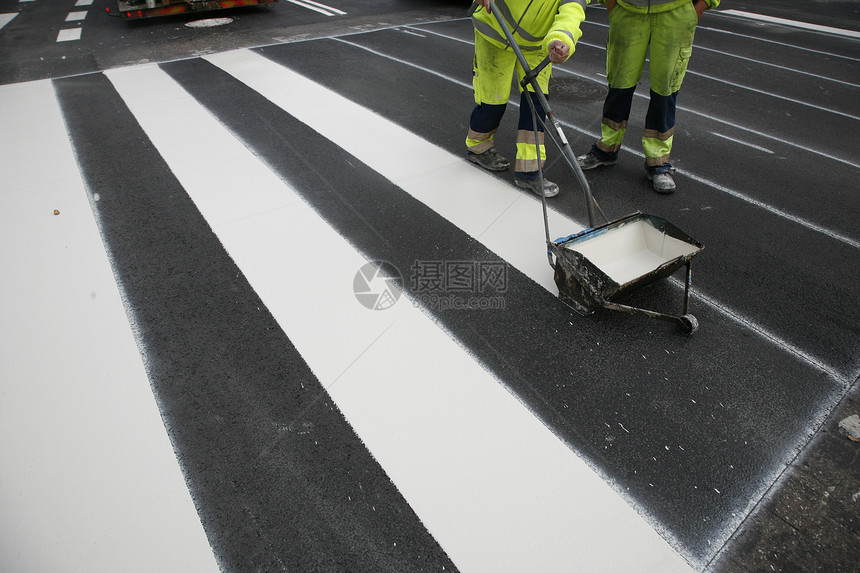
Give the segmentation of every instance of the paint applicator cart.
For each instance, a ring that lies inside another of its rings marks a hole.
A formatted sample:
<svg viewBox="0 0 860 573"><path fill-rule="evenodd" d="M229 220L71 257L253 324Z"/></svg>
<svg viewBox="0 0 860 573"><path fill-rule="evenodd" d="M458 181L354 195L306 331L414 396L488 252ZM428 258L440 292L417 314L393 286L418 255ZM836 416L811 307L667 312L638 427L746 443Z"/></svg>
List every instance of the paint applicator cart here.
<svg viewBox="0 0 860 573"><path fill-rule="evenodd" d="M587 229L577 234L547 243L554 258L554 279L559 289L559 298L584 316L590 314L601 307L677 323L688 335L698 330L698 321L688 310L692 282L691 259L705 247L664 219L638 212L601 226ZM676 316L614 302L618 298L672 275L680 266L686 266L686 280L682 314Z"/></svg>
<svg viewBox="0 0 860 573"><path fill-rule="evenodd" d="M547 122L541 122L547 135L553 140L578 180L585 196L590 227L580 232L554 241L550 240L546 197L541 195L548 257L561 300L584 316L602 308L673 322L689 335L698 330L698 320L688 312L692 282L691 259L703 250L704 246L664 219L638 212L610 222L602 212L559 124L537 82L537 76L549 62L549 56L531 70L495 2L490 0L490 8L525 73L521 84L524 90L531 86L547 117ZM615 302L618 298L670 276L683 266L687 269L682 313L677 315L658 312ZM533 119L537 157L540 157L538 130L539 118L534 102L527 96ZM606 224L595 225L595 210L599 211ZM539 162L540 189L543 189L543 169Z"/></svg>

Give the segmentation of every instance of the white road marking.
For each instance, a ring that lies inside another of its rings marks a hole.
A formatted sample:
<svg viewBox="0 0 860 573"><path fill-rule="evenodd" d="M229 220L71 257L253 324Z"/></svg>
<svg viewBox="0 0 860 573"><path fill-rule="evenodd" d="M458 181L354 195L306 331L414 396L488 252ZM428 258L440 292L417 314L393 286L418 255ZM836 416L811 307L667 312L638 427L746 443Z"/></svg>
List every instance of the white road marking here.
<svg viewBox="0 0 860 573"><path fill-rule="evenodd" d="M423 38L427 37L423 34L416 31L407 28L403 28L398 30L404 33L414 36Z"/></svg>
<svg viewBox="0 0 860 573"><path fill-rule="evenodd" d="M687 69L687 74L699 76L710 80L770 97L782 100L828 113L844 117L850 119L860 121L860 116L830 108L776 93L762 90L699 72Z"/></svg>
<svg viewBox="0 0 860 573"><path fill-rule="evenodd" d="M705 30L715 33L739 37L765 43L773 44L784 48L822 55L829 57L843 59L851 61L858 61L858 58L835 53L818 50L806 47L755 36L704 26L700 26L696 29Z"/></svg>
<svg viewBox="0 0 860 573"><path fill-rule="evenodd" d="M795 344L773 334L768 328L746 319L739 320L740 313L733 310L696 290L692 296L714 308L730 319L752 330L782 349L801 358L813 366L822 370L841 384L845 384L846 379L855 380L856 376L852 377L841 373L826 365L818 358L799 351ZM732 189L688 171L679 170L682 174L702 184L768 211L775 215L854 247L860 249L860 242L848 237L765 203ZM345 43L437 76L458 85L471 89L470 85L432 70L424 68L413 63L390 56L340 38L333 38ZM520 269L553 293L557 291L555 284L544 281L539 269L537 275L528 273L530 269ZM560 120L562 126L596 138L598 135L580 127ZM568 219L565 229L583 228L582 226ZM644 158L644 153L625 147L627 152ZM549 210L550 220L555 216L555 211ZM678 281L672 278L673 284L680 285ZM510 102L514 107L518 107L518 103Z"/></svg>
<svg viewBox="0 0 860 573"><path fill-rule="evenodd" d="M0 86L0 172L4 173L0 196L0 253L4 276L0 301L0 559L1 571L219 571L160 416L98 229L50 81Z"/></svg>
<svg viewBox="0 0 860 573"><path fill-rule="evenodd" d="M536 224L525 229L518 228L506 236L512 243L513 249L510 253L503 249L504 245L494 246L481 241L549 291L554 293L558 290L547 269L546 261L534 256L533 247L539 242L544 245L545 239L542 233L533 233L528 237L517 235L539 228ZM685 176L778 216L856 248L860 249L860 242L801 218L693 173L682 171ZM486 215L485 227L475 226L464 226L458 223L467 214L466 210L446 205L443 199L438 206L433 201L433 193L427 201L422 195L417 195L408 188L404 188L446 218L456 224L476 238L481 239L487 227L507 213L505 208L493 213L485 209L485 199L476 196L473 209ZM823 362L819 358L796 352L795 344L771 334L766 327L747 321L737 322L746 327L754 326L753 332L764 335L766 339L794 355L807 358L807 362L818 369ZM470 85L430 69L424 68L412 62L390 56L340 38L334 38L340 41L415 68L470 89ZM582 229L583 225L549 209L550 229L562 229L558 236L566 235ZM725 304L713 305L710 298L697 295L698 291L692 295L720 312L728 308ZM381 173L385 173L387 163L391 163L386 156L370 164ZM452 176L457 177L455 169L460 167L456 157L450 165L439 166L437 172L447 173L446 169L451 169ZM843 384L846 376L837 372L831 367L825 367L824 372ZM565 122L559 122L566 128L570 128L587 135L597 136L588 131ZM536 213L518 215L528 221L542 216ZM449 187L447 183L439 183L428 187L442 189ZM722 313L733 321L739 314L738 312ZM465 202L470 193L463 192L458 199ZM644 154L628 148L628 152L643 158ZM356 150L350 149L351 154L359 155ZM469 177L468 172L461 177ZM518 103L511 102L516 108ZM500 196L494 192L493 197Z"/></svg>
<svg viewBox="0 0 860 573"><path fill-rule="evenodd" d="M852 38L860 38L860 32L844 29L814 24L753 13L730 9L725 10L719 10L719 14L734 16L786 26L799 28L811 31L820 32Z"/></svg>
<svg viewBox="0 0 860 573"><path fill-rule="evenodd" d="M727 136L723 134L711 131L710 133L715 136L755 149L769 154L774 154L774 151L748 142Z"/></svg>
<svg viewBox="0 0 860 573"><path fill-rule="evenodd" d="M771 140L779 144L794 148L840 163L859 169L860 169L860 164L816 149L801 145L795 142L785 140L779 137L755 130L745 126L719 118L682 106L678 106L677 109L684 112L699 116L754 135L763 138ZM647 95L636 93L637 97L647 98Z"/></svg>
<svg viewBox="0 0 860 573"><path fill-rule="evenodd" d="M708 13L711 15L726 15L778 24L791 27L795 27L812 31L821 32L850 37L860 37L860 32L851 30L820 25L810 23L763 15L755 13L747 12L731 9L718 9Z"/></svg>
<svg viewBox="0 0 860 573"><path fill-rule="evenodd" d="M17 16L17 13L5 13L0 15L0 30L7 24Z"/></svg>
<svg viewBox="0 0 860 573"><path fill-rule="evenodd" d="M799 50L826 56L857 61L857 59L852 57L813 49L805 47L749 35L742 34L721 29L712 28L699 25L696 30L704 30L711 32L735 36L766 43L771 43L782 47ZM806 75L853 86L856 84L837 79L810 73L805 71L769 63L769 62L746 57L719 50L714 49L695 44L694 49L714 52L726 56L754 62L766 66L771 66L801 74ZM608 25L600 22L587 22L588 24L608 29Z"/></svg>
<svg viewBox="0 0 860 573"><path fill-rule="evenodd" d="M65 21L68 22L81 21L85 19L87 15L88 11L72 11L67 14Z"/></svg>
<svg viewBox="0 0 860 573"><path fill-rule="evenodd" d="M94 0L77 0L75 4L76 7L81 7L88 6L92 5Z"/></svg>
<svg viewBox="0 0 860 573"><path fill-rule="evenodd" d="M725 57L737 59L754 63L759 65L776 68L788 72L806 76L826 81L837 83L851 87L858 88L860 84L846 81L789 67L739 55L730 53L725 51L706 47L697 44L694 49L701 51L706 51L718 54Z"/></svg>
<svg viewBox="0 0 860 573"><path fill-rule="evenodd" d="M860 120L860 116L837 110L805 101L745 85L730 81L693 70L688 69L685 74L699 76L715 82L750 91L763 95L797 104L803 106L855 120ZM605 48L596 44L592 44L580 40L579 44L596 49L601 49L605 50Z"/></svg>
<svg viewBox="0 0 860 573"><path fill-rule="evenodd" d="M72 29L63 29L59 31L56 42L74 41L79 40L81 36L82 28L74 28Z"/></svg>
<svg viewBox="0 0 860 573"><path fill-rule="evenodd" d="M611 488L423 312L404 299L387 311L370 311L356 301L351 289L354 275L367 260L330 227L285 183L270 181L271 171L156 66L141 66L105 72L240 268L388 475L461 571L691 571L682 558ZM439 186L429 189L426 175L443 163L463 177L472 194L452 200L463 188L442 193L468 220L489 222L476 203L483 197L489 211L505 210L520 202L532 211L536 205L510 188L453 157L366 110L252 52L238 51L207 57L321 132L377 168L380 162L366 143L366 129L401 149L421 150L416 163L385 161L388 177L425 197L440 193ZM244 193L218 192L227 176L267 181L264 185L243 185ZM232 159L229 165L217 163L196 143L201 135ZM308 236L325 248L325 257L308 245ZM307 324L338 324L338 329L308 328Z"/></svg>
<svg viewBox="0 0 860 573"><path fill-rule="evenodd" d="M860 164L821 151L816 149L800 145L792 141L786 141L774 136L695 110L679 105L678 110L693 114L765 138L775 141L788 146L860 169ZM333 38L381 56L394 60L428 72L458 84L463 84L455 79L433 71L425 69L410 62L401 60L385 54L345 40L341 38ZM456 37L430 30L418 29L422 31L457 42L471 44L472 42ZM588 76L559 66L556 71L565 73L594 82L601 83ZM596 138L595 134L575 126L572 128ZM647 99L649 95L636 92L635 96L640 98ZM605 47L593 45L590 47L596 47L605 50ZM597 73L600 77L606 78L605 74Z"/></svg>
<svg viewBox="0 0 860 573"><path fill-rule="evenodd" d="M717 310L732 320L747 327L758 334L763 338L772 342L788 353L792 354L801 360L812 366L821 370L839 384L842 388L847 389L860 375L860 371L849 374L837 372L832 366L827 364L796 345L780 337L769 329L740 313L736 310L725 306L722 302L711 298L706 294L698 292L698 298ZM831 410L830 405L822 405L811 427L818 427L824 416ZM679 288L683 288L683 282L673 278ZM765 483L772 483L776 480L769 480Z"/></svg>
<svg viewBox="0 0 860 573"><path fill-rule="evenodd" d="M856 248L860 249L860 242L854 239L793 214L786 212L781 209L753 198L743 193L726 187L711 180L683 170L683 174L711 187L716 190L729 194L736 198L765 209L774 214ZM397 58L341 38L334 39L377 55L403 64L447 80L458 85L467 87L471 89L470 85L444 74L423 67L408 61ZM767 138L776 140L783 144L795 147L856 167L860 165L782 140L765 134L700 113L679 106L678 109L690 112ZM565 121L560 121L561 125L594 138L600 137L596 133ZM559 67L559 70L592 81L596 80ZM625 151L644 158L644 154L628 147L624 147ZM636 93L638 97L648 98L647 95ZM462 42L466 41L451 37L450 39ZM510 102L513 106L518 107L518 102Z"/></svg>
<svg viewBox="0 0 860 573"><path fill-rule="evenodd" d="M328 16L344 15L347 13L341 10L310 0L286 0L289 2L302 7L321 13Z"/></svg>

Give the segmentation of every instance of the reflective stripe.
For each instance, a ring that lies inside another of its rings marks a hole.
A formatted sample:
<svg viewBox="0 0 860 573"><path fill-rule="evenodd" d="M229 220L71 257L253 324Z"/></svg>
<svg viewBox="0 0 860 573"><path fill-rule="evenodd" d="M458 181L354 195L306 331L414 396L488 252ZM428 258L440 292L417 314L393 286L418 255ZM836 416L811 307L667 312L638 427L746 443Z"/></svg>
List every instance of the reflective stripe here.
<svg viewBox="0 0 860 573"><path fill-rule="evenodd" d="M538 163L536 159L528 160L517 159L515 162L515 172L524 173L538 172Z"/></svg>
<svg viewBox="0 0 860 573"><path fill-rule="evenodd" d="M519 22L515 23L516 21L512 13L505 0L500 0L496 4L505 20L509 23L509 27L514 35L518 35L527 42L538 42L542 41L543 37L535 37L519 27ZM528 12L528 6L526 10L523 14L520 21L522 21Z"/></svg>
<svg viewBox="0 0 860 573"><path fill-rule="evenodd" d="M668 154L660 157L646 157L646 165L650 167L654 167L664 165L670 162L670 157Z"/></svg>
<svg viewBox="0 0 860 573"><path fill-rule="evenodd" d="M650 137L649 138L647 132L642 139L643 150L646 157L646 165L651 166L657 166L669 163L673 140L671 135L665 139Z"/></svg>
<svg viewBox="0 0 860 573"><path fill-rule="evenodd" d="M472 21L473 25L477 31L489 38L496 41L501 42L507 46L509 44L502 34L496 31L494 28L473 16Z"/></svg>
<svg viewBox="0 0 860 573"><path fill-rule="evenodd" d="M471 13L471 19L476 33L490 41L496 46L505 49L509 48L511 43L515 43L522 51L532 54L545 52L547 42L558 40L568 45L572 55L577 40L581 34L580 25L585 18L585 7L591 0L560 0L541 2L518 0L496 0L495 7L496 14L490 14L483 6ZM500 23L506 23L512 35L510 42L504 35ZM522 14L517 17L514 13L521 10Z"/></svg>
<svg viewBox="0 0 860 573"><path fill-rule="evenodd" d="M587 0L561 0L559 6L562 6L569 3L577 3L585 10L587 4Z"/></svg>
<svg viewBox="0 0 860 573"><path fill-rule="evenodd" d="M604 117L602 120L602 124L605 125L614 131L622 130L626 129L626 127L628 122L629 121L625 120L621 122L616 122L608 118Z"/></svg>
<svg viewBox="0 0 860 573"><path fill-rule="evenodd" d="M601 139L596 143L596 147L600 150L607 153L615 153L619 151L621 146L620 144L613 144L609 145L605 144Z"/></svg>
<svg viewBox="0 0 860 573"><path fill-rule="evenodd" d="M643 137L652 139L656 139L661 141L665 141L673 137L674 133L674 127L668 131L664 132L659 132L653 129L644 129Z"/></svg>
<svg viewBox="0 0 860 573"><path fill-rule="evenodd" d="M466 139L466 145L469 151L476 153L483 153L495 145L493 139L497 130L487 133L479 133L470 129Z"/></svg>
<svg viewBox="0 0 860 573"><path fill-rule="evenodd" d="M492 139L497 131L497 128L489 132L478 132L470 128L468 132L467 138L476 141L480 142L488 139Z"/></svg>
<svg viewBox="0 0 860 573"><path fill-rule="evenodd" d="M535 172L539 169L537 154L535 146L535 132L531 130L518 130L517 135L517 157L515 163L515 172ZM545 163L546 159L546 150L544 144L544 132L539 132L538 142L540 147L541 164Z"/></svg>
<svg viewBox="0 0 860 573"><path fill-rule="evenodd" d="M510 45L506 38L499 32L487 24L478 19L473 16L472 21L475 29L485 36L506 46ZM524 51L535 50L540 50L542 46L524 45L518 43L519 48ZM535 41L539 41L543 39L541 38L533 40ZM521 37L524 35L518 32Z"/></svg>
<svg viewBox="0 0 860 573"><path fill-rule="evenodd" d="M562 33L570 38L571 42L571 45L575 45L576 41L576 38L574 38L573 34L566 30L557 30L554 32L561 33Z"/></svg>
<svg viewBox="0 0 860 573"><path fill-rule="evenodd" d="M533 130L518 130L517 135L517 144L526 144L531 146L532 150L534 150L535 141L534 132ZM539 132L539 144L543 147L545 139L545 133L541 131ZM530 157L537 157L533 152Z"/></svg>
<svg viewBox="0 0 860 573"><path fill-rule="evenodd" d="M627 124L626 120L619 123L611 120L607 118L603 118L601 125L601 138L596 144L597 148L604 152L611 153L615 153L620 150Z"/></svg>
<svg viewBox="0 0 860 573"><path fill-rule="evenodd" d="M466 141L467 149L473 153L478 154L483 153L488 150L494 146L493 140L491 138L490 140L478 141L467 139Z"/></svg>

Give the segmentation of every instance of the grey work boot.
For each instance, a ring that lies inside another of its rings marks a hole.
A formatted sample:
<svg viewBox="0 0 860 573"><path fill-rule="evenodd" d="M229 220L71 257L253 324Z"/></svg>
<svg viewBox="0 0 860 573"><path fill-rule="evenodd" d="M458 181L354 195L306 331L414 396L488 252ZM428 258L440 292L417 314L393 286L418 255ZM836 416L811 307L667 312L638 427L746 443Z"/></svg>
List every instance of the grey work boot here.
<svg viewBox="0 0 860 573"><path fill-rule="evenodd" d="M469 151L467 155L468 160L479 165L484 168L491 171L506 171L510 166L510 161L499 154L494 147L492 147L485 152L478 154Z"/></svg>
<svg viewBox="0 0 860 573"><path fill-rule="evenodd" d="M652 174L650 172L646 172L646 176L652 183L655 191L662 194L670 194L674 192L676 188L676 185L671 172L667 172Z"/></svg>
<svg viewBox="0 0 860 573"><path fill-rule="evenodd" d="M527 189L540 196L540 179L523 179L515 178L514 181L517 187ZM544 179L543 182L544 183L543 190L545 197L550 198L558 195L559 191L558 185L548 180Z"/></svg>
<svg viewBox="0 0 860 573"><path fill-rule="evenodd" d="M616 164L617 160L603 160L598 158L593 152L589 151L589 152L576 158L580 167L583 171L592 169L601 166L610 166Z"/></svg>

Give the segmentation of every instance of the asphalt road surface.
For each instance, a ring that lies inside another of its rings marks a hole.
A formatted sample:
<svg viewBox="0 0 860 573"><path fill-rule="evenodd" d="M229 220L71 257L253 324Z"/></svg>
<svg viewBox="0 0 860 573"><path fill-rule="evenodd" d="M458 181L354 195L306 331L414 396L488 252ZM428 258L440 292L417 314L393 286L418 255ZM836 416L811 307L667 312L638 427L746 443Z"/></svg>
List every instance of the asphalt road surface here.
<svg viewBox="0 0 860 573"><path fill-rule="evenodd" d="M784 10L780 2L731 2L703 16L679 103L673 160L679 191L656 195L645 178L639 140L647 104L647 71L639 88L619 163L586 173L592 192L609 220L637 211L667 219L706 247L692 262L691 310L701 327L689 336L674 324L602 309L583 317L560 300L547 257L540 199L512 186L511 173L488 174L464 160L464 140L471 106L472 26L458 1L298 2L136 22L121 21L110 2L0 1L0 240L4 273L0 311L0 562L2 570L447 571L699 571L773 566L774 556L745 559L732 541L756 519L853 393L860 375L860 198L860 96L858 2L827 2ZM554 70L549 100L575 153L586 151L597 136L605 88L606 11L592 5L574 56ZM563 191L548 202L551 239L589 227L579 181L551 146L546 173ZM622 298L626 304L679 315L684 297L684 272ZM857 517L841 522L827 571L853 571L860 543ZM495 141L500 153L513 158L517 111L514 98ZM824 563L818 553L800 550L786 570L815 570ZM856 516L857 494L846 485L825 491ZM848 464L856 486L857 453Z"/></svg>

